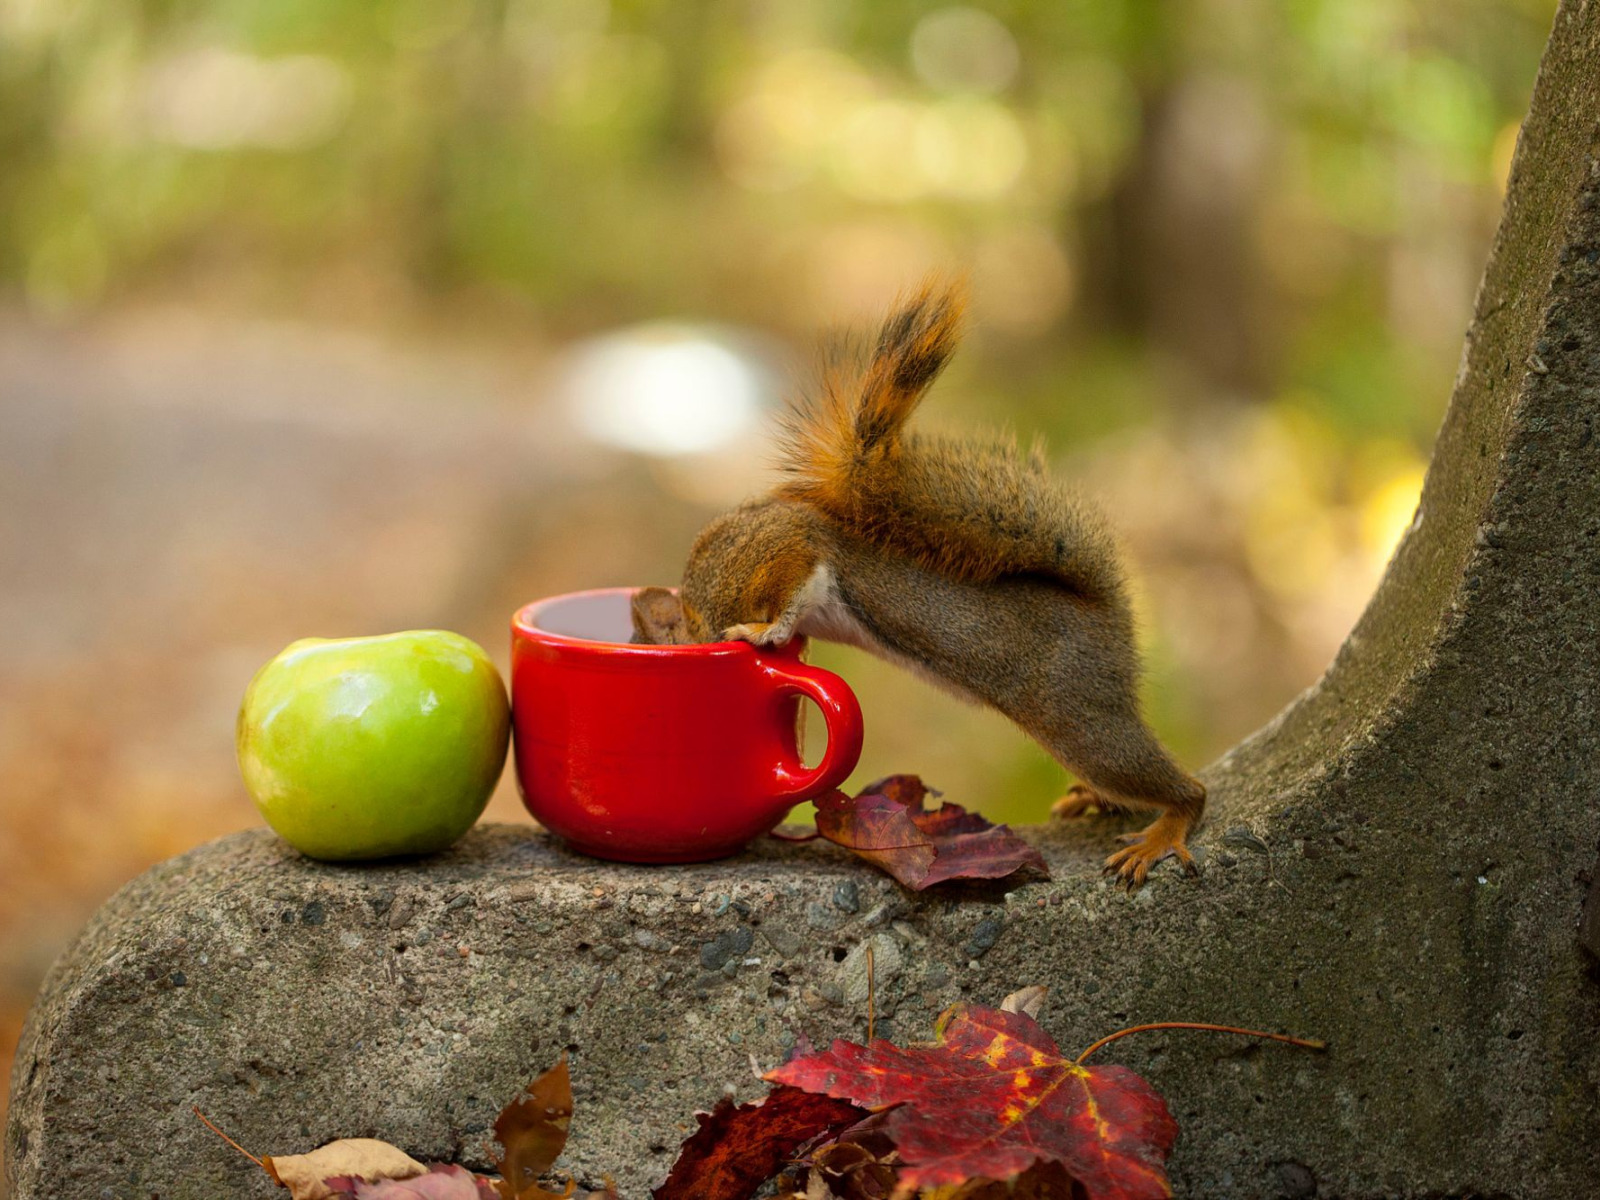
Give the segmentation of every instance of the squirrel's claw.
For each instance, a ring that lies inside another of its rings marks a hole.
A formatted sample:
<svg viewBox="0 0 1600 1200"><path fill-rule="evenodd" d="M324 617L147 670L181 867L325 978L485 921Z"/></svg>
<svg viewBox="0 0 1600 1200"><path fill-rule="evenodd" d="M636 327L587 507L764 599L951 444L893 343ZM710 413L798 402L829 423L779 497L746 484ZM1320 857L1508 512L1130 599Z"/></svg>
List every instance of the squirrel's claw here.
<svg viewBox="0 0 1600 1200"><path fill-rule="evenodd" d="M1117 876L1130 890L1135 890L1145 882L1151 868L1167 857L1177 857L1187 874L1198 875L1198 869L1185 843L1190 821L1176 813L1166 813L1145 829L1135 834L1125 835L1119 839L1130 843L1127 847L1112 854L1106 860L1104 873Z"/></svg>

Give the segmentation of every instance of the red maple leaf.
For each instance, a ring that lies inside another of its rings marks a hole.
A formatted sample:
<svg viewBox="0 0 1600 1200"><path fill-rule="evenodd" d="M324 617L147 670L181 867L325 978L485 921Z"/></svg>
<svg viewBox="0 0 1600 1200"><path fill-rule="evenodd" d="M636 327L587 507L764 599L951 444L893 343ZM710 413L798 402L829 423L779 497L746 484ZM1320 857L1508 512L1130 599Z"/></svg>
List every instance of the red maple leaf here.
<svg viewBox="0 0 1600 1200"><path fill-rule="evenodd" d="M879 1038L866 1047L839 1040L827 1051L793 1061L767 1074L768 1080L840 1098L874 1110L895 1106L885 1128L904 1161L899 1182L910 1189L957 1184L977 1178L1010 1179L1039 1162L1058 1162L1081 1184L1090 1200L1161 1200L1172 1195L1164 1166L1179 1130L1161 1098L1138 1074L1120 1066L1086 1067L1065 1056L1045 1031L1026 1014L957 1004L940 1017L935 1044L902 1048Z"/></svg>
<svg viewBox="0 0 1600 1200"><path fill-rule="evenodd" d="M736 1106L725 1097L710 1114L697 1114L699 1129L685 1142L667 1180L652 1193L653 1200L743 1200L774 1174L797 1148L825 1133L833 1133L856 1122L864 1115L859 1108L847 1102L798 1088L777 1087L761 1102Z"/></svg>
<svg viewBox="0 0 1600 1200"><path fill-rule="evenodd" d="M838 790L816 800L816 823L819 834L883 869L908 888L918 891L947 880L1003 878L1027 867L1049 876L1042 854L1004 825L995 825L955 804L945 803L931 813L922 806L929 790L916 775L895 775L868 786L853 799Z"/></svg>

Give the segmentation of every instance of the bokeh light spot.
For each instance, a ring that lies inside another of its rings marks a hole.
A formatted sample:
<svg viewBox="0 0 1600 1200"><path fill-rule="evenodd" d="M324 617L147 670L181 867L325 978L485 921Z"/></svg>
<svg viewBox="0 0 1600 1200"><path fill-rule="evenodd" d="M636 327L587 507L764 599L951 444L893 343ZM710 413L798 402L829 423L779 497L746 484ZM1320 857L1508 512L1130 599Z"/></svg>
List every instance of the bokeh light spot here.
<svg viewBox="0 0 1600 1200"><path fill-rule="evenodd" d="M349 105L350 87L346 70L330 58L316 55L295 55L269 59L216 47L176 54L153 65L145 82L146 121L154 138L192 149L215 150L251 146L290 151L317 144L332 135Z"/></svg>
<svg viewBox="0 0 1600 1200"><path fill-rule="evenodd" d="M686 326L651 324L595 339L578 347L569 358L561 385L570 412L580 429L597 442L646 454L672 456L705 452L724 447L752 429L769 399L765 373L754 359L714 333Z"/></svg>
<svg viewBox="0 0 1600 1200"><path fill-rule="evenodd" d="M911 36L911 57L916 74L931 87L941 91L965 91L988 95L1000 92L1016 79L1020 58L1017 43L1005 25L991 14L967 6L944 8L920 19Z"/></svg>

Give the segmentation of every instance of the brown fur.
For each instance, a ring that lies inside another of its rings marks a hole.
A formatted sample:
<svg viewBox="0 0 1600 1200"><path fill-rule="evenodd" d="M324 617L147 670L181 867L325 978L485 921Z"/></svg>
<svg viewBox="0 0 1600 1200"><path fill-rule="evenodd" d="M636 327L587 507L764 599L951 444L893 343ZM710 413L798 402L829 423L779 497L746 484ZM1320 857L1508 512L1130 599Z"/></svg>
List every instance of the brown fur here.
<svg viewBox="0 0 1600 1200"><path fill-rule="evenodd" d="M1133 885L1142 882L1152 863L1172 853L1188 864L1185 836L1204 808L1205 788L1174 763L1140 718L1133 624L1115 546L1098 515L1050 481L1039 446L1024 456L1014 444L931 438L905 432L905 425L956 346L963 307L958 291L928 286L891 313L865 363L827 372L818 395L791 411L784 444L785 481L767 498L747 503L710 523L693 544L676 604L665 589L645 589L635 601L635 627L641 641L785 640L798 631L856 643L1006 714L1085 781L1069 809L1080 812L1091 795L1108 807L1155 808L1164 814L1107 863Z"/></svg>

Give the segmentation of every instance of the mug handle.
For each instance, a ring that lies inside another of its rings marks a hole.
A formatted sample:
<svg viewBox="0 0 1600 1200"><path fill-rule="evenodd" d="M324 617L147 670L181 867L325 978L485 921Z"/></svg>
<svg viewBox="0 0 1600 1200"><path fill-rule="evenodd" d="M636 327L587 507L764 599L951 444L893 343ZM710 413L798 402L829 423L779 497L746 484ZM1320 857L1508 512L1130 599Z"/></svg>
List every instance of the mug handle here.
<svg viewBox="0 0 1600 1200"><path fill-rule="evenodd" d="M780 663L769 661L763 664L767 676L780 695L798 693L813 700L822 712L827 730L827 745L820 762L813 768L796 770L781 763L776 770L778 789L773 798L797 804L839 786L857 766L863 743L862 715L858 700L843 679L835 673L799 662Z"/></svg>

